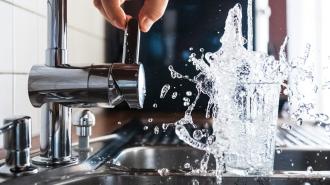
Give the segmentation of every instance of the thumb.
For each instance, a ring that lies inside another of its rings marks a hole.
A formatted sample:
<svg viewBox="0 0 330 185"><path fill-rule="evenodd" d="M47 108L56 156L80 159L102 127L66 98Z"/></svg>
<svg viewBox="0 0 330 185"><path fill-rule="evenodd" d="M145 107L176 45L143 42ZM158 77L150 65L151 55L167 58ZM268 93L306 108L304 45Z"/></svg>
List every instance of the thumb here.
<svg viewBox="0 0 330 185"><path fill-rule="evenodd" d="M144 3L144 4L139 14L139 20L140 28L142 32L148 32L153 24L162 17L166 9L167 3L168 5L168 0L145 0Z"/></svg>

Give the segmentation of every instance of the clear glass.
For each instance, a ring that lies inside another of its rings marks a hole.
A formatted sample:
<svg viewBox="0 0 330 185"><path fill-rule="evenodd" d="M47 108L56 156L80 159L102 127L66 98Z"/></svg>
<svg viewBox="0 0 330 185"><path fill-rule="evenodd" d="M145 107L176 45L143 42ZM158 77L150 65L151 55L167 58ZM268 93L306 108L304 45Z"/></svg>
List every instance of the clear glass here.
<svg viewBox="0 0 330 185"><path fill-rule="evenodd" d="M278 114L278 109L280 89L280 85L276 83L248 83L238 85L235 89L235 94L232 98L233 108L233 112L231 121L228 126L221 129L228 140L228 150L224 151L224 155L226 171L242 175L267 175L272 174L273 169L275 146L275 138Z"/></svg>

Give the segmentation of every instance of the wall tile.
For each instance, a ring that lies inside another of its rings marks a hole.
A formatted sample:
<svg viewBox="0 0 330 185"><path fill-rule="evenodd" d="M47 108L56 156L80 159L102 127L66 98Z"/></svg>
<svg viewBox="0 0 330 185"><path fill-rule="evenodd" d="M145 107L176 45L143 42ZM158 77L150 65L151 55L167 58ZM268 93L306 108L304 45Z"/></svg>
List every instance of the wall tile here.
<svg viewBox="0 0 330 185"><path fill-rule="evenodd" d="M14 115L26 115L31 117L32 119L32 135L36 135L40 130L41 112L40 108L34 108L31 104L29 100L28 93L28 86L27 88L28 82L28 75L15 75L14 78L14 100L13 107L14 105L13 111Z"/></svg>
<svg viewBox="0 0 330 185"><path fill-rule="evenodd" d="M102 39L97 39L91 36L72 29L68 29L68 59L70 64L95 64L104 63L104 40Z"/></svg>
<svg viewBox="0 0 330 185"><path fill-rule="evenodd" d="M47 46L47 23L46 18L40 17L38 17L38 30L37 28L38 36L38 48L37 52L38 58L38 64L45 64L45 54Z"/></svg>
<svg viewBox="0 0 330 185"><path fill-rule="evenodd" d="M47 14L47 1L43 0L37 0L37 12L44 16L48 15Z"/></svg>
<svg viewBox="0 0 330 185"><path fill-rule="evenodd" d="M0 82L1 86L0 95L0 126L4 125L3 124L3 120L12 116L13 114L13 90L12 85L13 79L13 75L0 75ZM1 149L3 145L2 138L2 133L0 136L0 147Z"/></svg>
<svg viewBox="0 0 330 185"><path fill-rule="evenodd" d="M12 0L12 1L15 5L20 6L24 8L34 12L38 12L39 8L38 10L39 7L38 6L40 1L47 3L45 2L47 1L41 0Z"/></svg>
<svg viewBox="0 0 330 185"><path fill-rule="evenodd" d="M28 73L32 65L38 63L38 41L37 22L39 17L31 13L18 8L14 8L14 31L13 29L14 37L13 35L14 41L14 72L23 72Z"/></svg>
<svg viewBox="0 0 330 185"><path fill-rule="evenodd" d="M92 0L88 0L78 1L70 0L72 1L68 1L68 24L74 26L74 27L102 38L104 37L104 30L105 28L104 19L100 12L94 7L93 2ZM83 20L85 21L80 21Z"/></svg>
<svg viewBox="0 0 330 185"><path fill-rule="evenodd" d="M13 40L12 38L13 34L13 7L8 4L0 1L0 25L2 25L0 31L0 72L12 72L13 68L12 59L13 61L13 52L12 54Z"/></svg>

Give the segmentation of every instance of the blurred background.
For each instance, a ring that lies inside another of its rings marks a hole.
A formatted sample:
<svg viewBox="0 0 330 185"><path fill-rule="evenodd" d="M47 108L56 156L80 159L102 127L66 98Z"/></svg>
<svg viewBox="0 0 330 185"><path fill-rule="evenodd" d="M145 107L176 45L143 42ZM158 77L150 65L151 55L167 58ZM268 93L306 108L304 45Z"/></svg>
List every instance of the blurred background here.
<svg viewBox="0 0 330 185"><path fill-rule="evenodd" d="M170 0L168 7L162 19L155 24L149 32L141 35L140 61L144 64L146 73L147 93L144 112L181 112L185 110L182 99L187 91L192 91L191 101L194 97L195 89L193 84L183 80L172 80L167 66L172 65L179 72L192 77L196 72L187 59L191 52L200 53L200 47L206 52L214 52L221 47L219 40L223 32L226 17L229 9L237 3L241 3L243 10L243 33L247 39L247 23L246 18L247 0L198 0L180 1ZM30 115L33 120L33 135L39 134L40 110L32 107L27 96L27 77L31 66L35 64L44 64L46 41L46 17L47 7L46 0L0 0L0 85L0 125L4 118L19 114ZM290 59L304 55L305 45L310 42L312 48L308 61L313 63L318 74L316 78L319 82L330 83L330 73L329 69L330 57L330 21L329 0L254 0L253 6L254 24L254 49L278 57L279 49L285 37L289 36L289 43L287 51ZM68 0L68 35L69 63L73 65L78 64L107 63L120 62L121 58L123 38L123 32L116 29L107 23L93 5L92 0ZM330 94L328 90L316 95L318 110L330 114ZM171 84L171 89L164 100L159 98L161 88L165 84ZM199 102L196 111L204 112L208 98L203 96ZM106 110L109 111L128 110L128 106L124 104L114 110ZM173 92L178 92L177 99L170 98ZM286 97L281 95L281 103L285 102ZM152 105L157 104L157 109Z"/></svg>

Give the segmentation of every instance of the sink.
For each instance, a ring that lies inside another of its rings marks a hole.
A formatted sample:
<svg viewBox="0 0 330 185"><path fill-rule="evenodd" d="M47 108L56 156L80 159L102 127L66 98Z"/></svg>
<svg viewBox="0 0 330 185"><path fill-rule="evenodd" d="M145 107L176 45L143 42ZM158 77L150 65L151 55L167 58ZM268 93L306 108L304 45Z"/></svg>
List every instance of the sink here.
<svg viewBox="0 0 330 185"><path fill-rule="evenodd" d="M209 174L200 174L193 170L200 168L200 161L206 152L199 150L186 145L176 137L173 128L169 128L165 131L160 130L159 134L154 134L154 129L150 124L148 130L143 129L145 125L134 122L124 126L115 133L101 138L97 138L90 144L94 149L89 158L79 164L44 170L34 176L16 177L10 178L2 183L12 185L25 183L30 184L78 185L104 185L108 184L123 185L129 184L146 185L166 184L173 185L189 184L196 185L209 185L216 184L216 179L212 174L215 168L215 160L211 154L208 166ZM275 157L274 170L274 174L266 177L251 176L243 177L228 173L223 174L223 185L304 185L330 184L330 158L330 140L328 135L324 135L324 131L320 128L311 125L307 126L294 128L290 131L279 129L277 136L277 149ZM158 170L167 168L169 173L163 174L158 173ZM313 172L305 170L312 165ZM313 139L308 137L313 135ZM310 134L313 133L318 136Z"/></svg>
<svg viewBox="0 0 330 185"><path fill-rule="evenodd" d="M170 170L179 170L186 171L190 169L196 169L200 167L200 161L206 152L199 150L186 145L175 137L174 130L168 130L157 135L153 134L153 128L148 129L152 131L145 131L139 134L143 136L134 138L134 143L127 146L123 149L113 158L112 163L130 169L134 169L145 170L166 168ZM314 171L330 171L330 137L328 132L320 126L312 124L304 124L304 126L293 126L291 130L287 130L279 128L276 137L277 148L275 153L274 168L275 171L306 171L308 167L312 167ZM215 170L215 161L212 155L211 155L208 167L209 170ZM188 163L191 166L187 169L184 165ZM163 141L169 138L173 139L170 141ZM166 134L172 134L170 135L163 136Z"/></svg>
<svg viewBox="0 0 330 185"><path fill-rule="evenodd" d="M167 176L162 176L155 174L138 173L134 174L125 175L121 174L117 175L105 172L97 173L70 178L62 178L52 182L50 181L46 184L53 185L120 185L156 185L160 184L165 185L216 185L216 178L209 176L194 176L179 174L171 174ZM319 178L320 175L306 175L300 174L300 175L292 173L290 174L279 173L270 177L256 177L252 176L248 177L244 177L232 176L228 174L224 175L222 179L222 185L313 185L326 185L330 183L330 176L323 176Z"/></svg>
<svg viewBox="0 0 330 185"><path fill-rule="evenodd" d="M113 163L130 169L159 169L166 168L172 170L181 170L186 171L190 169L198 169L200 166L200 161L206 152L195 149L188 146L159 145L157 146L137 146L123 149L113 161ZM274 170L279 171L306 171L307 168L311 166L314 171L330 171L330 150L303 150L305 151L297 150L281 149L281 152L275 153ZM211 154L209 161L208 169L213 170L215 169L215 160ZM189 164L190 167L186 168L184 164Z"/></svg>
<svg viewBox="0 0 330 185"><path fill-rule="evenodd" d="M204 155L205 151L198 150L188 146L176 146L164 145L162 146L138 146L125 149L113 160L113 163L122 166L126 168L135 169L160 169L165 168L171 170L187 170L190 168L196 169L199 168L200 161ZM209 169L214 170L215 168L215 161L213 157L210 156ZM188 168L184 166L188 164Z"/></svg>

